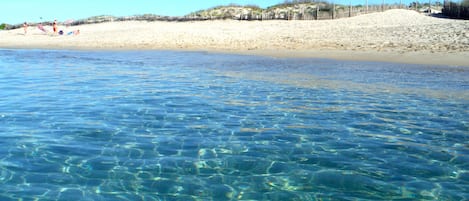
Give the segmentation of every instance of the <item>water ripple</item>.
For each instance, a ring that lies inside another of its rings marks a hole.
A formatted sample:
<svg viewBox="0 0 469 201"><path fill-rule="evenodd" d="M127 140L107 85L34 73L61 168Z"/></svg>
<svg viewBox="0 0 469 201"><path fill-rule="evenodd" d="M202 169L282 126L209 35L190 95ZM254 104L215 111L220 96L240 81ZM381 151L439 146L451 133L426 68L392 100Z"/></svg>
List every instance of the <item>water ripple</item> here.
<svg viewBox="0 0 469 201"><path fill-rule="evenodd" d="M0 200L305 200L382 200L405 199L430 200L462 200L469 197L469 148L465 142L469 141L468 70L463 68L305 59L285 59L190 52L99 52L77 51L0 50L0 146Z"/></svg>

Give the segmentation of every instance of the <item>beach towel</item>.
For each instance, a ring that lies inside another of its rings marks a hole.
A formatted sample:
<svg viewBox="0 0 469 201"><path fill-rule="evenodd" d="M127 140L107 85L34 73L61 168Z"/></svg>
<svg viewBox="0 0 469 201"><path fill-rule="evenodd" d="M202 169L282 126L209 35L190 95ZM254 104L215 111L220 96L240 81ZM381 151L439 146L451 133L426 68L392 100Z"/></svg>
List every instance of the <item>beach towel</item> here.
<svg viewBox="0 0 469 201"><path fill-rule="evenodd" d="M42 24L39 24L37 27L38 29L46 33L48 32L44 29L44 28Z"/></svg>

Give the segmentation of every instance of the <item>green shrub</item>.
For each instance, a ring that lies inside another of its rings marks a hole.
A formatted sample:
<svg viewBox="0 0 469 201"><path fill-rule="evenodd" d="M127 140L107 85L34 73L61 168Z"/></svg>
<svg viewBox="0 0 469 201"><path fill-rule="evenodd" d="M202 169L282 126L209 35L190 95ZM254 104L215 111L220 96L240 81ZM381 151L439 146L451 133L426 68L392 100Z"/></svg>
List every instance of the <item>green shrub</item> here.
<svg viewBox="0 0 469 201"><path fill-rule="evenodd" d="M4 30L6 26L6 24L2 23L4 24L0 24L0 30Z"/></svg>

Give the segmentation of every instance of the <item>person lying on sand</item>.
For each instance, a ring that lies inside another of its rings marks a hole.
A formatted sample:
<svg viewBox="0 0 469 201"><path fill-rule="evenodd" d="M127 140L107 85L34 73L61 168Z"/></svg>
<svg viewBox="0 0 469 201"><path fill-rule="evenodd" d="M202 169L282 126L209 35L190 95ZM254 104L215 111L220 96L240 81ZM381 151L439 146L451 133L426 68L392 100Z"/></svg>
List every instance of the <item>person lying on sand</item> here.
<svg viewBox="0 0 469 201"><path fill-rule="evenodd" d="M80 34L80 30L79 29L77 30L68 32L67 35L73 35L71 34L75 35L79 35Z"/></svg>

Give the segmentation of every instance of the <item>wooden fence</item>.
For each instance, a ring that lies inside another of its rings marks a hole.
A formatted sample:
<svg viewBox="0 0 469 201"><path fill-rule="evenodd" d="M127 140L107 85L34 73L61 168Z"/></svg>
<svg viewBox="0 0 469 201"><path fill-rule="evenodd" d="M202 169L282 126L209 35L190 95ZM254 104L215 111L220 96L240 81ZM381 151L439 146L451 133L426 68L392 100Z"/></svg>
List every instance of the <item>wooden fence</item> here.
<svg viewBox="0 0 469 201"><path fill-rule="evenodd" d="M469 19L469 3L466 3L467 5L461 3L457 3L449 1L445 1L444 4L442 12L445 15L452 18L465 19Z"/></svg>
<svg viewBox="0 0 469 201"><path fill-rule="evenodd" d="M272 12L250 13L234 17L233 19L242 20L324 20L351 17L359 15L368 13L381 12L386 10L393 9L404 8L404 6L397 4L391 5L374 5L366 7L364 6L357 7L353 6L347 6L349 7L331 5L323 6L319 6L312 10L305 10L301 12L282 12L276 13Z"/></svg>

